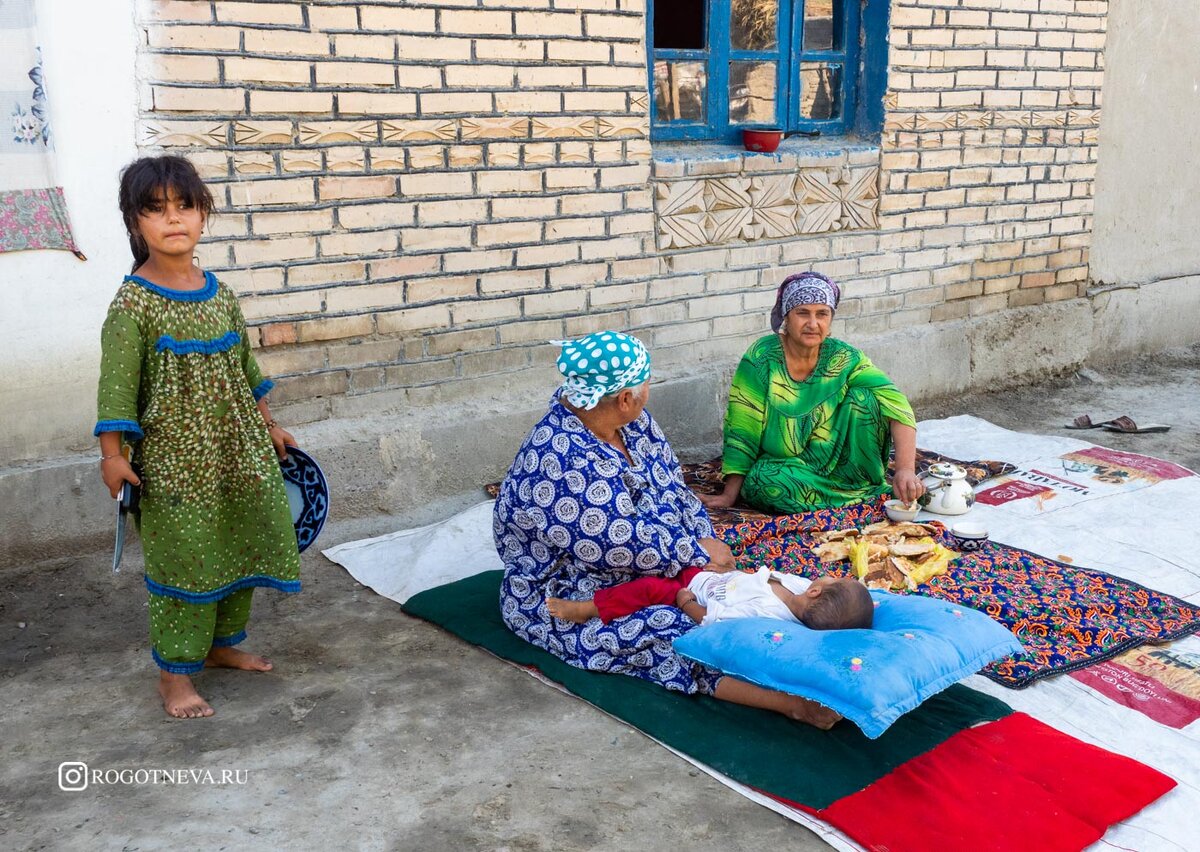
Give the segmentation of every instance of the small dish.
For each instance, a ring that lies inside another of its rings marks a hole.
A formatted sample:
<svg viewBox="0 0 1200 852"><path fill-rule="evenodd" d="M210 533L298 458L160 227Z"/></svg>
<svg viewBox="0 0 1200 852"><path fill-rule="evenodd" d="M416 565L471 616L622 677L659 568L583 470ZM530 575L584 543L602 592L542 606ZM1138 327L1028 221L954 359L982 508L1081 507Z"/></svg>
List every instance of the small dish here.
<svg viewBox="0 0 1200 852"><path fill-rule="evenodd" d="M964 552L974 552L983 548L989 539L989 532L979 524L971 523L959 523L951 527L949 531L957 549Z"/></svg>
<svg viewBox="0 0 1200 852"><path fill-rule="evenodd" d="M920 506L915 502L911 504L907 504L900 500L896 499L891 499L884 502L884 510L888 518L895 522L900 522L913 521L916 517L920 510Z"/></svg>
<svg viewBox="0 0 1200 852"><path fill-rule="evenodd" d="M302 552L314 542L320 533L328 514L329 506L329 491L326 479L319 465L311 456L295 447L287 446L288 458L280 463L286 493L297 538L298 551Z"/></svg>

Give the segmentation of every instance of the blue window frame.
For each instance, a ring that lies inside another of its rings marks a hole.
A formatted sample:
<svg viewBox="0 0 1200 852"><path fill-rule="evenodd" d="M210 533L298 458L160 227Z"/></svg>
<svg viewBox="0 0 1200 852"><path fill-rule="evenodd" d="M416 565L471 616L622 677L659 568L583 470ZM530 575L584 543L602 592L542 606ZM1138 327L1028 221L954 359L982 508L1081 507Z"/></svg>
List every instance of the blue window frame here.
<svg viewBox="0 0 1200 852"><path fill-rule="evenodd" d="M865 33L869 50L872 32L886 32L886 0L649 0L647 9L652 139L738 142L745 127L774 127L788 131L819 132L821 136L843 134L873 124L882 107L859 108L865 81L881 87L882 73L867 74L860 66L860 47ZM884 22L869 20L883 8Z"/></svg>

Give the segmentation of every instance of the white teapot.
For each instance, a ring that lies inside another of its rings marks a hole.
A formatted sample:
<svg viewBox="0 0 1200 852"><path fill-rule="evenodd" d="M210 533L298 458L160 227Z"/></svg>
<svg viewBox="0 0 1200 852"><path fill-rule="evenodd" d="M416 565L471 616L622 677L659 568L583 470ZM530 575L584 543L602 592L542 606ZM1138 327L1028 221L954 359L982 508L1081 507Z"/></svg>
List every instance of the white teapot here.
<svg viewBox="0 0 1200 852"><path fill-rule="evenodd" d="M944 462L932 464L921 479L928 492L920 498L921 505L931 513L946 515L959 515L967 513L975 501L975 495L972 487L966 478L968 473L962 467Z"/></svg>

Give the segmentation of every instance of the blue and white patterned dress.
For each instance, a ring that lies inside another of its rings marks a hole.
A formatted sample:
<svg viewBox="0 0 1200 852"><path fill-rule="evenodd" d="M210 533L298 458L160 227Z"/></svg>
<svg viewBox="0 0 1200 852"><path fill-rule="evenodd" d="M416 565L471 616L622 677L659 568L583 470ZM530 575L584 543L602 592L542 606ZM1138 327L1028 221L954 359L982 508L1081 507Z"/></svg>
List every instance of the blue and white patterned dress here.
<svg viewBox="0 0 1200 852"><path fill-rule="evenodd" d="M682 611L670 606L653 606L604 625L598 618L580 625L550 617L545 598L591 599L596 590L644 576L675 576L685 567L706 565L710 559L697 540L715 535L702 504L684 484L679 463L659 426L646 411L621 431L633 465L619 451L596 438L556 397L545 415L525 439L501 487L494 509L494 536L505 570L499 597L504 621L518 636L581 669L634 675L680 692L711 694L720 674L677 657L670 643L696 625Z"/></svg>

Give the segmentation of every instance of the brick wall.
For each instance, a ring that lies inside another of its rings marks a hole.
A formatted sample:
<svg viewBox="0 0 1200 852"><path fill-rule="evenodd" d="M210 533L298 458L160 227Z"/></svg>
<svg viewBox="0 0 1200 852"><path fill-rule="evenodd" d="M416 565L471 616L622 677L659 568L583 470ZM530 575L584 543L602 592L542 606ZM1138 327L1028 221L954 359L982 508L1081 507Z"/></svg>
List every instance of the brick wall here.
<svg viewBox="0 0 1200 852"><path fill-rule="evenodd" d="M1108 0L965 0L961 3L916 1L894 3L884 144L881 228L908 236L920 232L922 242L904 256L903 269L921 270L908 279L900 272L899 289L931 288L924 308L910 319L948 319L1081 296L1087 273Z"/></svg>
<svg viewBox="0 0 1200 852"><path fill-rule="evenodd" d="M723 369L764 327L774 284L787 272L813 267L842 280L847 296L837 331L853 336L1078 296L1086 276L1107 0L893 0L885 126L881 139L799 146L777 157L649 145L643 0L416 0L410 3L160 0L144 5L140 141L145 149L180 151L200 165L221 207L202 249L202 261L240 292L264 369L278 378L277 402L291 401L293 419L313 419L494 391L497 378L548 365L556 352L543 341L609 326L633 330L653 345L657 365L719 363Z"/></svg>

